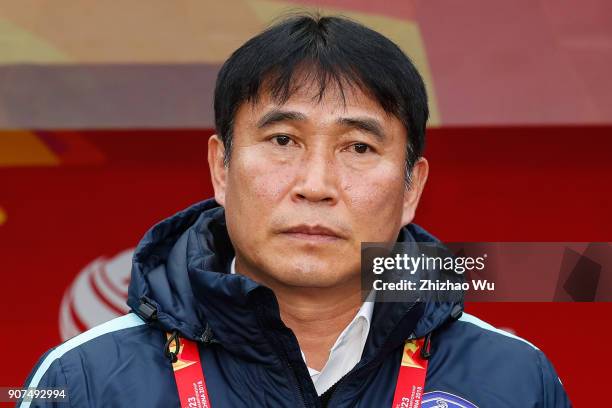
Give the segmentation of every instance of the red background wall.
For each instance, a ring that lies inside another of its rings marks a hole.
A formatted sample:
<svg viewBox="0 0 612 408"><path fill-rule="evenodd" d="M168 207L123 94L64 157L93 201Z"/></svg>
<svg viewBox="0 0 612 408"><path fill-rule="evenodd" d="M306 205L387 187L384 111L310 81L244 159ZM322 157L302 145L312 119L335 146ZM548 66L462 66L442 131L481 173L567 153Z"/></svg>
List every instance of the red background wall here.
<svg viewBox="0 0 612 408"><path fill-rule="evenodd" d="M146 230L154 223L194 202L212 196L206 160L206 138L212 132L204 130L41 132L36 133L59 161L54 165L29 165L17 167L0 167L0 209L5 215L0 224L0 270L2 279L0 303L0 347L4 352L0 377L0 385L20 386L42 352L61 342L58 327L59 305L65 290L84 266L100 256L112 256L135 245ZM538 127L442 128L430 130L426 155L431 165L431 174L416 221L443 240L454 241L611 241L612 175L612 127ZM610 334L611 304L541 303L467 304L467 310L498 327L509 327L541 348L553 362L575 405L584 406L601 401L596 391L607 386L612 353L606 342Z"/></svg>

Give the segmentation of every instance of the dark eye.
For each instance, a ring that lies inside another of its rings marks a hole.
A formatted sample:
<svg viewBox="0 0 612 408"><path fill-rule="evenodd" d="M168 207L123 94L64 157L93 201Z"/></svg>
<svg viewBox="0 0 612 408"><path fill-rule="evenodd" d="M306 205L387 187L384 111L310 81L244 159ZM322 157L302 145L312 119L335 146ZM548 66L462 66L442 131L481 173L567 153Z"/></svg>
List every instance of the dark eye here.
<svg viewBox="0 0 612 408"><path fill-rule="evenodd" d="M289 145L288 144L291 142L291 138L289 136L285 135L277 135L272 138L272 140L276 142L276 144L283 146Z"/></svg>
<svg viewBox="0 0 612 408"><path fill-rule="evenodd" d="M368 151L370 148L367 144L361 143L357 143L352 145L354 149L355 152L361 154L368 152Z"/></svg>

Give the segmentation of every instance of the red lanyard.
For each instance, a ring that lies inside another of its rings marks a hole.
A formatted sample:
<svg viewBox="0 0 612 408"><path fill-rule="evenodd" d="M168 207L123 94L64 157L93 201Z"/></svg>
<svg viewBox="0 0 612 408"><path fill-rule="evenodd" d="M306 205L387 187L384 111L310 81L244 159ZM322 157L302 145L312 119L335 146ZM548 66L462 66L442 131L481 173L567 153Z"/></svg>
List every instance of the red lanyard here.
<svg viewBox="0 0 612 408"><path fill-rule="evenodd" d="M182 408L211 408L209 397L197 344L187 339L181 338L180 347L177 357L177 361L172 364ZM423 345L423 338L406 342L404 347L393 401L392 408L419 408L421 404L428 361L421 357L421 349ZM170 345L171 349L175 349L174 340Z"/></svg>
<svg viewBox="0 0 612 408"><path fill-rule="evenodd" d="M395 390L392 408L419 408L421 405L421 401L424 389L425 380L428 363L428 360L421 358L421 349L423 348L424 340L423 338L405 342L402 358Z"/></svg>
<svg viewBox="0 0 612 408"><path fill-rule="evenodd" d="M206 384L197 344L186 339L180 339L180 348L177 354L177 359L172 365L179 395L181 408L211 408ZM174 350L176 346L174 339L170 344L170 349ZM168 334L169 339L172 334Z"/></svg>

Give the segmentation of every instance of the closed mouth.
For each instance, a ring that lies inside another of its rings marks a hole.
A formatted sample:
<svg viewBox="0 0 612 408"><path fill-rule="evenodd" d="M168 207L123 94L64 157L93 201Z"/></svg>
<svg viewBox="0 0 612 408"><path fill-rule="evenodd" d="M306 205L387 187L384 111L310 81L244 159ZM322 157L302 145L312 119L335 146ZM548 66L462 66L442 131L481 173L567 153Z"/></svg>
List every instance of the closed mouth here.
<svg viewBox="0 0 612 408"><path fill-rule="evenodd" d="M336 232L330 228L324 226L318 225L311 226L305 225L299 225L287 229L283 231L283 233L293 238L315 241L332 241L337 240L342 238L339 233Z"/></svg>

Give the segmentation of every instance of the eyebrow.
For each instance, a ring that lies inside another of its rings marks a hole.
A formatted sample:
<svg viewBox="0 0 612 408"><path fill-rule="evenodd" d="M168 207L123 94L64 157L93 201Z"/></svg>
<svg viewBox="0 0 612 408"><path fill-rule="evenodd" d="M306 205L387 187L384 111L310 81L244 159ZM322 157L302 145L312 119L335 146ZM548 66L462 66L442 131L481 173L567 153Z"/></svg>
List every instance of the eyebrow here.
<svg viewBox="0 0 612 408"><path fill-rule="evenodd" d="M381 142L385 140L386 136L382 126L378 120L368 117L344 117L338 119L336 123L342 126L364 131L374 136ZM308 118L302 112L274 109L263 116L257 123L257 127L260 129L280 122L289 121L303 121Z"/></svg>
<svg viewBox="0 0 612 408"><path fill-rule="evenodd" d="M280 122L287 121L302 121L306 120L306 116L300 112L292 111L287 111L275 109L267 113L258 121L257 126L259 128L263 128Z"/></svg>
<svg viewBox="0 0 612 408"><path fill-rule="evenodd" d="M336 122L343 126L352 128L364 131L372 135L377 138L380 142L384 141L386 137L384 132L382 126L378 120L372 118L366 117L350 117L346 118L341 118Z"/></svg>

